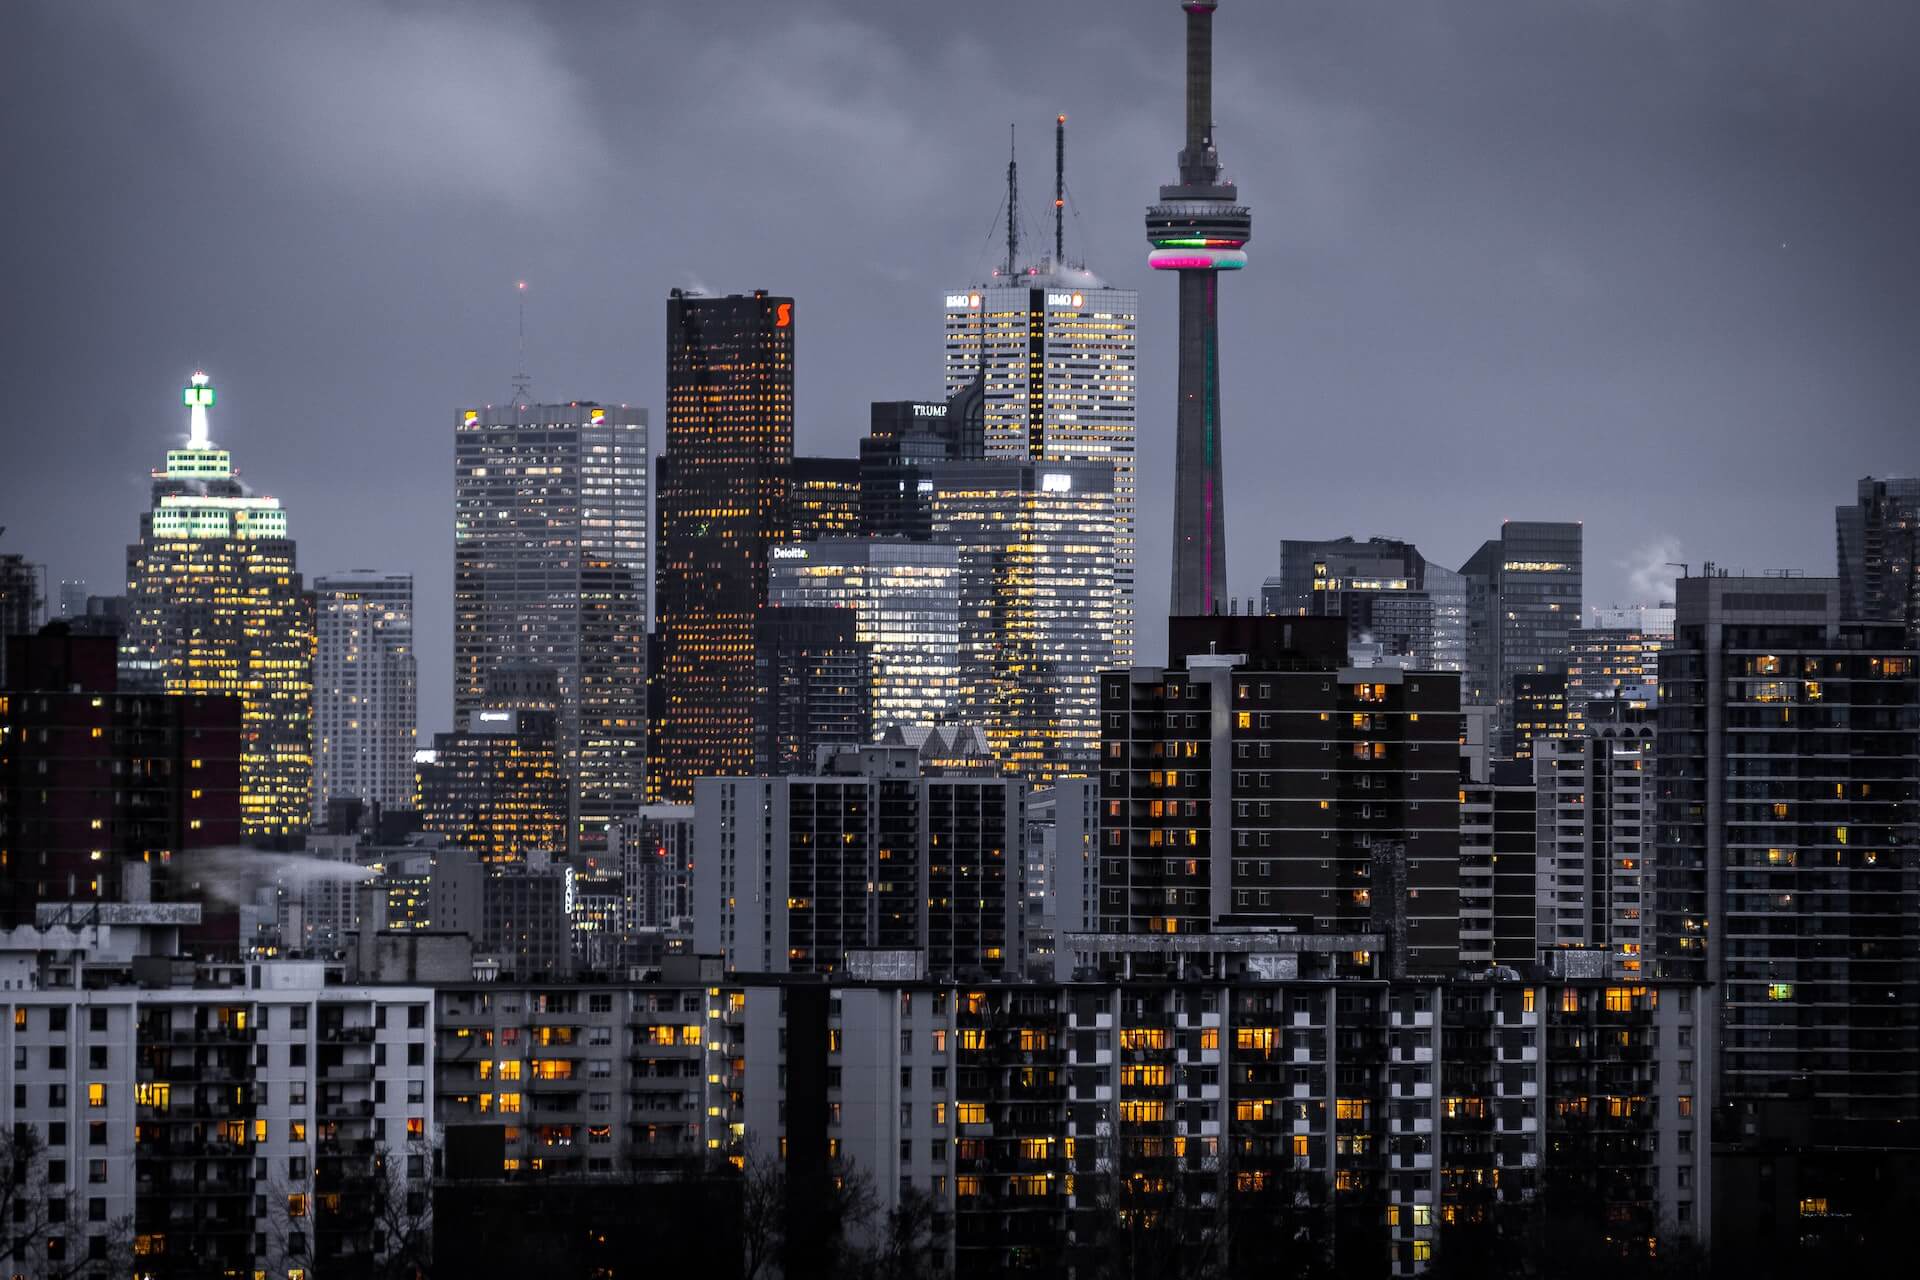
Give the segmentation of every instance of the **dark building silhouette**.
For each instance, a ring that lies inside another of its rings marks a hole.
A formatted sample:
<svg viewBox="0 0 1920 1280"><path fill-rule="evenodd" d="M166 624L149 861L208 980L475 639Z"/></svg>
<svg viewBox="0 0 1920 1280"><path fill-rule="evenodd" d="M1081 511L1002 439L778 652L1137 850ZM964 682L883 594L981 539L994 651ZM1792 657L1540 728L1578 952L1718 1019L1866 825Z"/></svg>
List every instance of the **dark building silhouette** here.
<svg viewBox="0 0 1920 1280"><path fill-rule="evenodd" d="M1577 522L1505 521L1499 537L1485 542L1460 570L1467 580L1467 649L1463 704L1498 708L1497 753L1509 757L1515 754L1514 676L1567 671L1571 633L1580 626L1583 604L1583 527Z"/></svg>
<svg viewBox="0 0 1920 1280"><path fill-rule="evenodd" d="M821 747L849 748L872 740L870 645L857 640L855 610L829 607L769 608L763 611L755 629L755 668L763 699L756 725L755 773L769 775L812 772Z"/></svg>
<svg viewBox="0 0 1920 1280"><path fill-rule="evenodd" d="M39 627L45 606L44 569L16 554L0 555L0 687L4 686L8 672L7 641L9 637L30 635Z"/></svg>
<svg viewBox="0 0 1920 1280"><path fill-rule="evenodd" d="M241 709L239 699L220 695L124 692L117 687L116 644L111 638L72 636L64 624L51 624L38 635L9 637L9 675L0 695L0 913L16 922L29 918L39 901L116 901L147 892L163 898L173 886L176 857L193 850L240 842Z"/></svg>
<svg viewBox="0 0 1920 1280"><path fill-rule="evenodd" d="M1282 540L1279 573L1262 585L1261 613L1295 616L1335 616L1347 619L1350 645L1377 644L1383 656L1404 658L1419 669L1463 671L1466 645L1466 583L1460 574L1427 560L1411 543L1377 536L1362 542L1345 537L1333 540Z"/></svg>
<svg viewBox="0 0 1920 1280"><path fill-rule="evenodd" d="M860 444L860 470L862 533L872 536L896 536L922 542L931 536L932 469L949 462L982 460L986 457L984 417L985 406L984 379L977 377L948 400L875 402L871 406L870 431Z"/></svg>
<svg viewBox="0 0 1920 1280"><path fill-rule="evenodd" d="M1916 566L1920 564L1920 477L1866 477L1859 481L1856 503L1836 508L1837 557L1843 608L1848 618L1902 623L1906 627L1909 646L1920 647L1920 578L1916 578Z"/></svg>
<svg viewBox="0 0 1920 1280"><path fill-rule="evenodd" d="M667 434L660 476L656 603L660 679L664 688L651 756L659 765L648 791L656 799L687 802L695 777L745 774L753 767L755 721L760 705L754 669L754 625L766 598L769 550L792 532L794 302L764 293L705 297L673 290L667 305Z"/></svg>

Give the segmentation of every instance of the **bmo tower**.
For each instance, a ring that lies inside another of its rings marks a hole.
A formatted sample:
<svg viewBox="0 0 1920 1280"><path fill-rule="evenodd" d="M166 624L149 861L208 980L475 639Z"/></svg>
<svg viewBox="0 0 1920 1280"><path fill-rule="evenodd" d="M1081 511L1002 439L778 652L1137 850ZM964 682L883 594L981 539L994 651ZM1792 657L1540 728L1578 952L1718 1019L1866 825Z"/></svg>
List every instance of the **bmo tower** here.
<svg viewBox="0 0 1920 1280"><path fill-rule="evenodd" d="M1180 182L1160 188L1159 202L1150 207L1146 218L1152 268L1179 272L1178 402L1172 582L1169 613L1174 616L1211 614L1227 606L1218 357L1217 273L1244 267L1251 224L1250 210L1238 202L1236 186L1222 179L1213 136L1211 89L1212 21L1218 0L1183 0L1186 17L1186 144L1179 157Z"/></svg>

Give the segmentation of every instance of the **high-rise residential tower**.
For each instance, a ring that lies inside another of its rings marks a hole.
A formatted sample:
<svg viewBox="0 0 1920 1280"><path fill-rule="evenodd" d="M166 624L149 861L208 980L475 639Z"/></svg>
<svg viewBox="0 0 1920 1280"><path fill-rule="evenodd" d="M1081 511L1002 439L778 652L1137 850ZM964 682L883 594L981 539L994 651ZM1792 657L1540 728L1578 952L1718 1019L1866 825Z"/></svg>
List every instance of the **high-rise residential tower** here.
<svg viewBox="0 0 1920 1280"><path fill-rule="evenodd" d="M312 816L314 623L313 598L304 590L279 500L254 494L239 478L228 451L212 445L207 420L216 393L205 373L195 373L183 394L191 420L187 446L168 451L165 467L153 473L152 506L141 515L139 540L127 548L128 614L121 646L121 687L166 692L227 694L242 699L241 830L246 837L290 835L306 830Z"/></svg>
<svg viewBox="0 0 1920 1280"><path fill-rule="evenodd" d="M1670 623L1662 632L1633 627L1582 627L1569 633L1567 692L1568 719L1576 724L1585 720L1589 702L1620 700L1646 709L1657 702L1659 654L1673 641Z"/></svg>
<svg viewBox="0 0 1920 1280"><path fill-rule="evenodd" d="M1843 590L1838 579L1722 577L1710 574L1678 581L1676 639L1660 660L1655 873L1655 945L1660 975L1710 983L1717 1004L1719 1096L1728 1107L1723 1137L1737 1142L1781 1110L1796 1110L1812 1121L1913 1124L1920 1116L1920 886L1913 869L1920 827L1920 675L1899 623L1843 623Z"/></svg>
<svg viewBox="0 0 1920 1280"><path fill-rule="evenodd" d="M767 597L769 552L791 535L795 302L765 293L709 297L675 289L667 303L667 431L659 487L660 543L656 570L657 678L663 685L651 754L660 775L650 781L649 794L671 802L690 802L694 778L746 774L753 768L759 695L754 662L754 626Z"/></svg>
<svg viewBox="0 0 1920 1280"><path fill-rule="evenodd" d="M388 811L411 808L417 740L417 685L413 630L413 576L360 571L316 578L315 764L314 821L324 823L330 801L349 800Z"/></svg>
<svg viewBox="0 0 1920 1280"><path fill-rule="evenodd" d="M645 787L646 603L649 557L647 417L641 409L579 401L563 404L520 403L462 410L455 420L455 722L465 726L504 667L549 667L558 679L557 722L564 771L571 782L572 840L598 848L610 821L641 806Z"/></svg>
<svg viewBox="0 0 1920 1280"><path fill-rule="evenodd" d="M1650 858L1655 840L1655 712L1621 698L1592 702L1593 719L1565 737L1537 737L1531 746L1537 799L1537 947L1606 948L1611 976L1623 979L1644 979L1646 945L1652 926Z"/></svg>
<svg viewBox="0 0 1920 1280"><path fill-rule="evenodd" d="M1252 617L1173 619L1169 630L1170 666L1102 673L1100 928L1109 932L1184 934L1245 927L1277 927L1305 934L1389 931L1401 935L1395 949L1414 971L1450 973L1458 966L1460 947L1459 681L1456 674L1348 667L1343 626L1334 619Z"/></svg>
<svg viewBox="0 0 1920 1280"><path fill-rule="evenodd" d="M928 973L990 978L1021 976L1024 957L1021 881L1024 858L1026 784L1017 778L929 767L913 745L875 745L835 755L816 769L800 775L703 780L695 793L694 947L702 955L720 955L728 970L825 974L844 970L850 950L922 950Z"/></svg>
<svg viewBox="0 0 1920 1280"><path fill-rule="evenodd" d="M1849 618L1901 622L1907 629L1910 644L1920 645L1920 536L1920 477L1866 477L1859 481L1857 499L1854 505L1836 508L1837 556L1843 604Z"/></svg>
<svg viewBox="0 0 1920 1280"><path fill-rule="evenodd" d="M1161 188L1159 202L1148 209L1146 224L1151 244L1150 267L1179 272L1178 388L1171 616L1208 615L1226 607L1227 587L1218 348L1218 272L1246 266L1244 247L1251 234L1250 210L1239 202L1236 186L1222 177L1215 143L1212 110L1212 23L1217 0L1182 0L1186 19L1186 144L1179 156L1179 182Z"/></svg>

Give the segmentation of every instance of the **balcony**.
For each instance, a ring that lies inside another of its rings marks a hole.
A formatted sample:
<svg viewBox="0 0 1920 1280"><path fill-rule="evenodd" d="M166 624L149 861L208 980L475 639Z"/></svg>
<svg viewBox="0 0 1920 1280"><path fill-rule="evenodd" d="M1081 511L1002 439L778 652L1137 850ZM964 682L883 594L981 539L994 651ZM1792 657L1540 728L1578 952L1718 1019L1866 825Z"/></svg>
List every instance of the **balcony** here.
<svg viewBox="0 0 1920 1280"><path fill-rule="evenodd" d="M375 1069L371 1064L359 1063L337 1063L322 1066L319 1070L320 1080L324 1083L338 1083L371 1082L375 1076Z"/></svg>
<svg viewBox="0 0 1920 1280"><path fill-rule="evenodd" d="M219 1027L203 1028L174 1026L164 1036L142 1037L175 1045L191 1045L215 1043L251 1043L253 1039L252 1031Z"/></svg>

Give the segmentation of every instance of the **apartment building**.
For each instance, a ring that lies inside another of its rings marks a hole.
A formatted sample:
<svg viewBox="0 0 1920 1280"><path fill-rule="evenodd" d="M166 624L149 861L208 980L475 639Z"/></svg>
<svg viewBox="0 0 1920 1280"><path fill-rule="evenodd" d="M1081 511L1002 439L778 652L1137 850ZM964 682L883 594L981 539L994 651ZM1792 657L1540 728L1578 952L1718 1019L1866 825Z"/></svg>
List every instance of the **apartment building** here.
<svg viewBox="0 0 1920 1280"><path fill-rule="evenodd" d="M48 1224L48 1239L34 1250L52 1260L117 1259L130 1250L134 1275L145 1277L269 1274L303 1280L389 1261L415 1244L403 1224L424 1222L436 1133L429 1099L434 1074L430 990L421 986L347 986L324 964L287 961L208 965L177 958L179 933L199 923L197 904L41 904L35 923L0 934L0 1054L7 1086L0 1090L0 1125L33 1132L46 1154L32 1184L42 1201L27 1218Z"/></svg>

